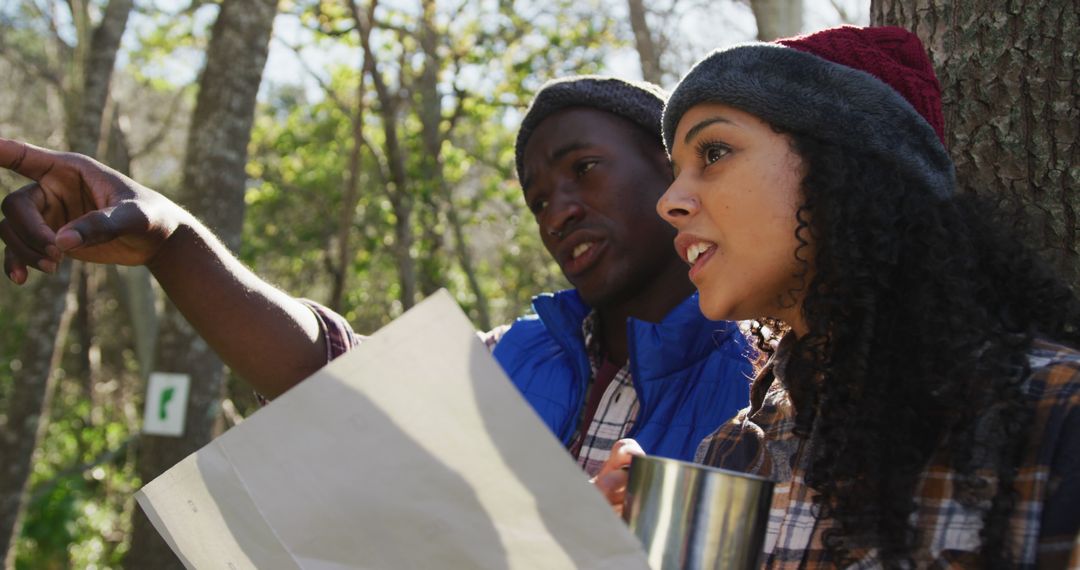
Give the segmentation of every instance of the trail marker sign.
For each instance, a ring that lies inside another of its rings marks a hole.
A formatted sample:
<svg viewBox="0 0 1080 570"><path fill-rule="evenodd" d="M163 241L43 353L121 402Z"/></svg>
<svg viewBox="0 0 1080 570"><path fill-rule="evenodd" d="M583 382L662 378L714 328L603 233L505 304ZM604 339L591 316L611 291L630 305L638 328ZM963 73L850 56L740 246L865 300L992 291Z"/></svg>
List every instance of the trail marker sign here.
<svg viewBox="0 0 1080 570"><path fill-rule="evenodd" d="M154 372L149 375L143 420L143 434L156 435L179 437L183 435L190 382L190 376L185 374Z"/></svg>

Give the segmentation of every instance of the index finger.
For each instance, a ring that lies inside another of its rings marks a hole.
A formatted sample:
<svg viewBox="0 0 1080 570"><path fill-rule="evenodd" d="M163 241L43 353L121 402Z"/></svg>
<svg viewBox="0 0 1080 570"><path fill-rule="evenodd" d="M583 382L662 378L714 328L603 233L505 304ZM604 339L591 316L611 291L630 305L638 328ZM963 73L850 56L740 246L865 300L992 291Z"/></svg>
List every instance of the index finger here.
<svg viewBox="0 0 1080 570"><path fill-rule="evenodd" d="M643 456L647 454L635 439L625 438L617 441L612 448L611 454L615 455L628 462L632 456Z"/></svg>
<svg viewBox="0 0 1080 570"><path fill-rule="evenodd" d="M0 167L6 168L35 181L39 181L54 167L54 152L26 143L0 137Z"/></svg>

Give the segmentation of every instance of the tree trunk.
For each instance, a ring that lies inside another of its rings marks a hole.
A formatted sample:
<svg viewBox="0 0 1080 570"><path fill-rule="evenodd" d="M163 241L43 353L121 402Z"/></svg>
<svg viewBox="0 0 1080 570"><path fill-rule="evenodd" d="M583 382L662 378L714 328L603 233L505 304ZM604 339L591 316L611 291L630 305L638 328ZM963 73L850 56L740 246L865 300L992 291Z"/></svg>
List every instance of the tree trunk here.
<svg viewBox="0 0 1080 570"><path fill-rule="evenodd" d="M419 79L420 105L419 113L422 127L422 138L425 149L427 176L444 204L446 216L453 234L455 254L475 299L477 325L483 330L491 329L491 320L487 297L479 281L465 235L463 224L454 206L452 192L445 179L441 157L442 145L448 133L443 132L442 98L438 89L438 78L442 63L438 53L438 48L441 37L434 20L436 3L432 0L424 0L423 5L423 17L421 21L420 42L425 58L423 70Z"/></svg>
<svg viewBox="0 0 1080 570"><path fill-rule="evenodd" d="M98 156L98 145L101 138L103 115L108 96L112 72L121 40L129 15L133 8L134 0L110 0L106 7L101 23L93 32L85 62L85 75L81 92L82 102L76 107L81 110L73 120L69 136L70 150L91 156Z"/></svg>
<svg viewBox="0 0 1080 570"><path fill-rule="evenodd" d="M13 564L13 545L25 505L26 485L30 475L32 454L44 432L47 421L55 368L59 360L74 306L70 298L71 262L64 262L57 274L39 279L35 287L30 328L20 352L23 368L14 374L15 384L11 397L6 426L0 432L0 457L4 457L3 476L0 480L0 554L9 566ZM79 13L73 13L73 21L82 22L77 35L78 45L84 48L77 51L87 59L74 62L73 67L82 71L74 96L69 98L65 108L76 113L67 120L67 137L70 150L92 156L96 154L101 124L116 56L129 15L133 7L133 0L110 0L92 37L87 37L85 21Z"/></svg>
<svg viewBox="0 0 1080 570"><path fill-rule="evenodd" d="M355 0L350 0L349 5L356 22L364 57L364 71L370 76L377 96L384 137L385 155L389 174L388 197L395 215L393 252L398 272L401 291L400 298L403 309L409 309L415 304L418 290L416 264L411 251L415 240L412 227L414 200L409 191L404 152L400 143L397 126L398 94L391 92L384 79L377 59L377 55L370 42L370 35L374 24L373 17L378 0L372 0L362 15Z"/></svg>
<svg viewBox="0 0 1080 570"><path fill-rule="evenodd" d="M1031 231L1021 232L1030 245L1043 253L1075 289L1080 281L1080 93L1080 55L1075 38L1080 37L1080 11L1075 0L1015 0L1005 4L988 1L921 0L914 4L897 0L874 0L871 4L871 22L876 25L897 25L914 31L926 44L942 85L947 146L956 164L959 190L976 193L1005 206L1005 211L1023 210Z"/></svg>
<svg viewBox="0 0 1080 570"><path fill-rule="evenodd" d="M628 0L628 5L631 25L644 80L660 85L663 80L663 69L661 63L661 55L647 21L646 10L643 0Z"/></svg>
<svg viewBox="0 0 1080 570"><path fill-rule="evenodd" d="M94 305L99 289L99 266L79 262L73 270L74 280L72 287L76 292L75 298L76 306L69 332L69 342L78 346L73 363L69 356L68 364L64 365L65 375L82 380L82 384L87 398L91 398L93 385L100 377L100 359L95 357L97 346L94 330L97 326L94 313Z"/></svg>
<svg viewBox="0 0 1080 570"><path fill-rule="evenodd" d="M34 295L35 302L19 358L24 364L21 370L14 373L15 383L8 402L8 414L5 422L0 422L0 491L0 553L7 569L14 566L14 544L25 509L25 498L34 449L44 436L55 377L53 372L62 354L62 349L75 304L68 291L72 264L71 260L65 260L55 275L39 278Z"/></svg>
<svg viewBox="0 0 1080 570"><path fill-rule="evenodd" d="M769 41L779 38L797 35L802 29L803 0L750 0L750 5L756 21L758 30L757 39L761 41Z"/></svg>
<svg viewBox="0 0 1080 570"><path fill-rule="evenodd" d="M139 367L139 376L145 381L152 369L157 338L158 324L156 297L150 272L145 266L124 266L110 265L107 269L109 274L108 281L114 285L126 320L131 323L134 348ZM132 159L131 148L125 133L121 127L119 118L121 114L119 105L113 105L110 126L103 155L111 166L126 174L130 173Z"/></svg>
<svg viewBox="0 0 1080 570"><path fill-rule="evenodd" d="M277 0L224 0L213 29L188 138L179 201L211 228L229 248L236 252L239 246L244 211L245 167L257 95L268 52L273 22L277 9ZM220 360L171 304L167 304L161 323L155 370L189 375L191 380L184 433L180 438L142 436L137 471L145 484L210 441L216 435L225 371ZM131 549L125 561L126 568L184 568L142 512L137 510Z"/></svg>
<svg viewBox="0 0 1080 570"><path fill-rule="evenodd" d="M152 277L148 269L142 266L129 267L119 266L109 266L109 270L116 273L113 282L121 284L119 297L125 310L130 318L136 358L138 360L140 377L145 380L153 368L159 325L156 309L156 296L152 282Z"/></svg>
<svg viewBox="0 0 1080 570"><path fill-rule="evenodd" d="M351 271L351 261L353 254L351 238L356 210L360 195L362 160L362 151L364 144L363 124L365 107L364 98L366 87L366 74L360 73L356 94L356 106L351 115L352 145L349 152L348 167L344 182L341 211L339 216L337 232L337 263L331 264L334 268L331 294L328 305L333 311L342 312L345 291Z"/></svg>

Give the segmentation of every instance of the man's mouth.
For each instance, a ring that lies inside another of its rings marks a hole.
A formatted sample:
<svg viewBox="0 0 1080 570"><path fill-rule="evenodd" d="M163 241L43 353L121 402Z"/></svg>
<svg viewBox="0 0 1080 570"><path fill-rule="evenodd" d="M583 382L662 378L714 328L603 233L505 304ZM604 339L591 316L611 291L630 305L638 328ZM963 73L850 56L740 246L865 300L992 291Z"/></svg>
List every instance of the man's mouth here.
<svg viewBox="0 0 1080 570"><path fill-rule="evenodd" d="M568 255L564 254L561 263L564 274L568 277L576 276L586 271L596 264L605 249L603 241L591 240L584 241L576 245L570 250Z"/></svg>
<svg viewBox="0 0 1080 570"><path fill-rule="evenodd" d="M596 244L590 241L582 243L576 246L572 252L571 259L575 260L584 254Z"/></svg>

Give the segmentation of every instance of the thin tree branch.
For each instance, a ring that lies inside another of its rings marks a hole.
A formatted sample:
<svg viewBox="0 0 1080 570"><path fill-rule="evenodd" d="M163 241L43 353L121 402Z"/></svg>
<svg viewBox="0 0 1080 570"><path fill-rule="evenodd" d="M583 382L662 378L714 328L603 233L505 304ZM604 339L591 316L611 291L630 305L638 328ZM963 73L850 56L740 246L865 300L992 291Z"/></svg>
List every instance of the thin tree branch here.
<svg viewBox="0 0 1080 570"><path fill-rule="evenodd" d="M166 136L171 130L173 124L178 113L179 108L189 84L181 87L171 99L164 119L161 123L160 128L148 140L144 142L140 148L131 152L130 156L132 161L154 150L157 146L163 142Z"/></svg>
<svg viewBox="0 0 1080 570"><path fill-rule="evenodd" d="M315 80L325 93L334 103L342 113L349 115L351 112L350 106L343 101L332 88L328 82L324 79L303 59L300 46L286 42L277 38L273 40L287 47L295 53L301 66L311 78Z"/></svg>

